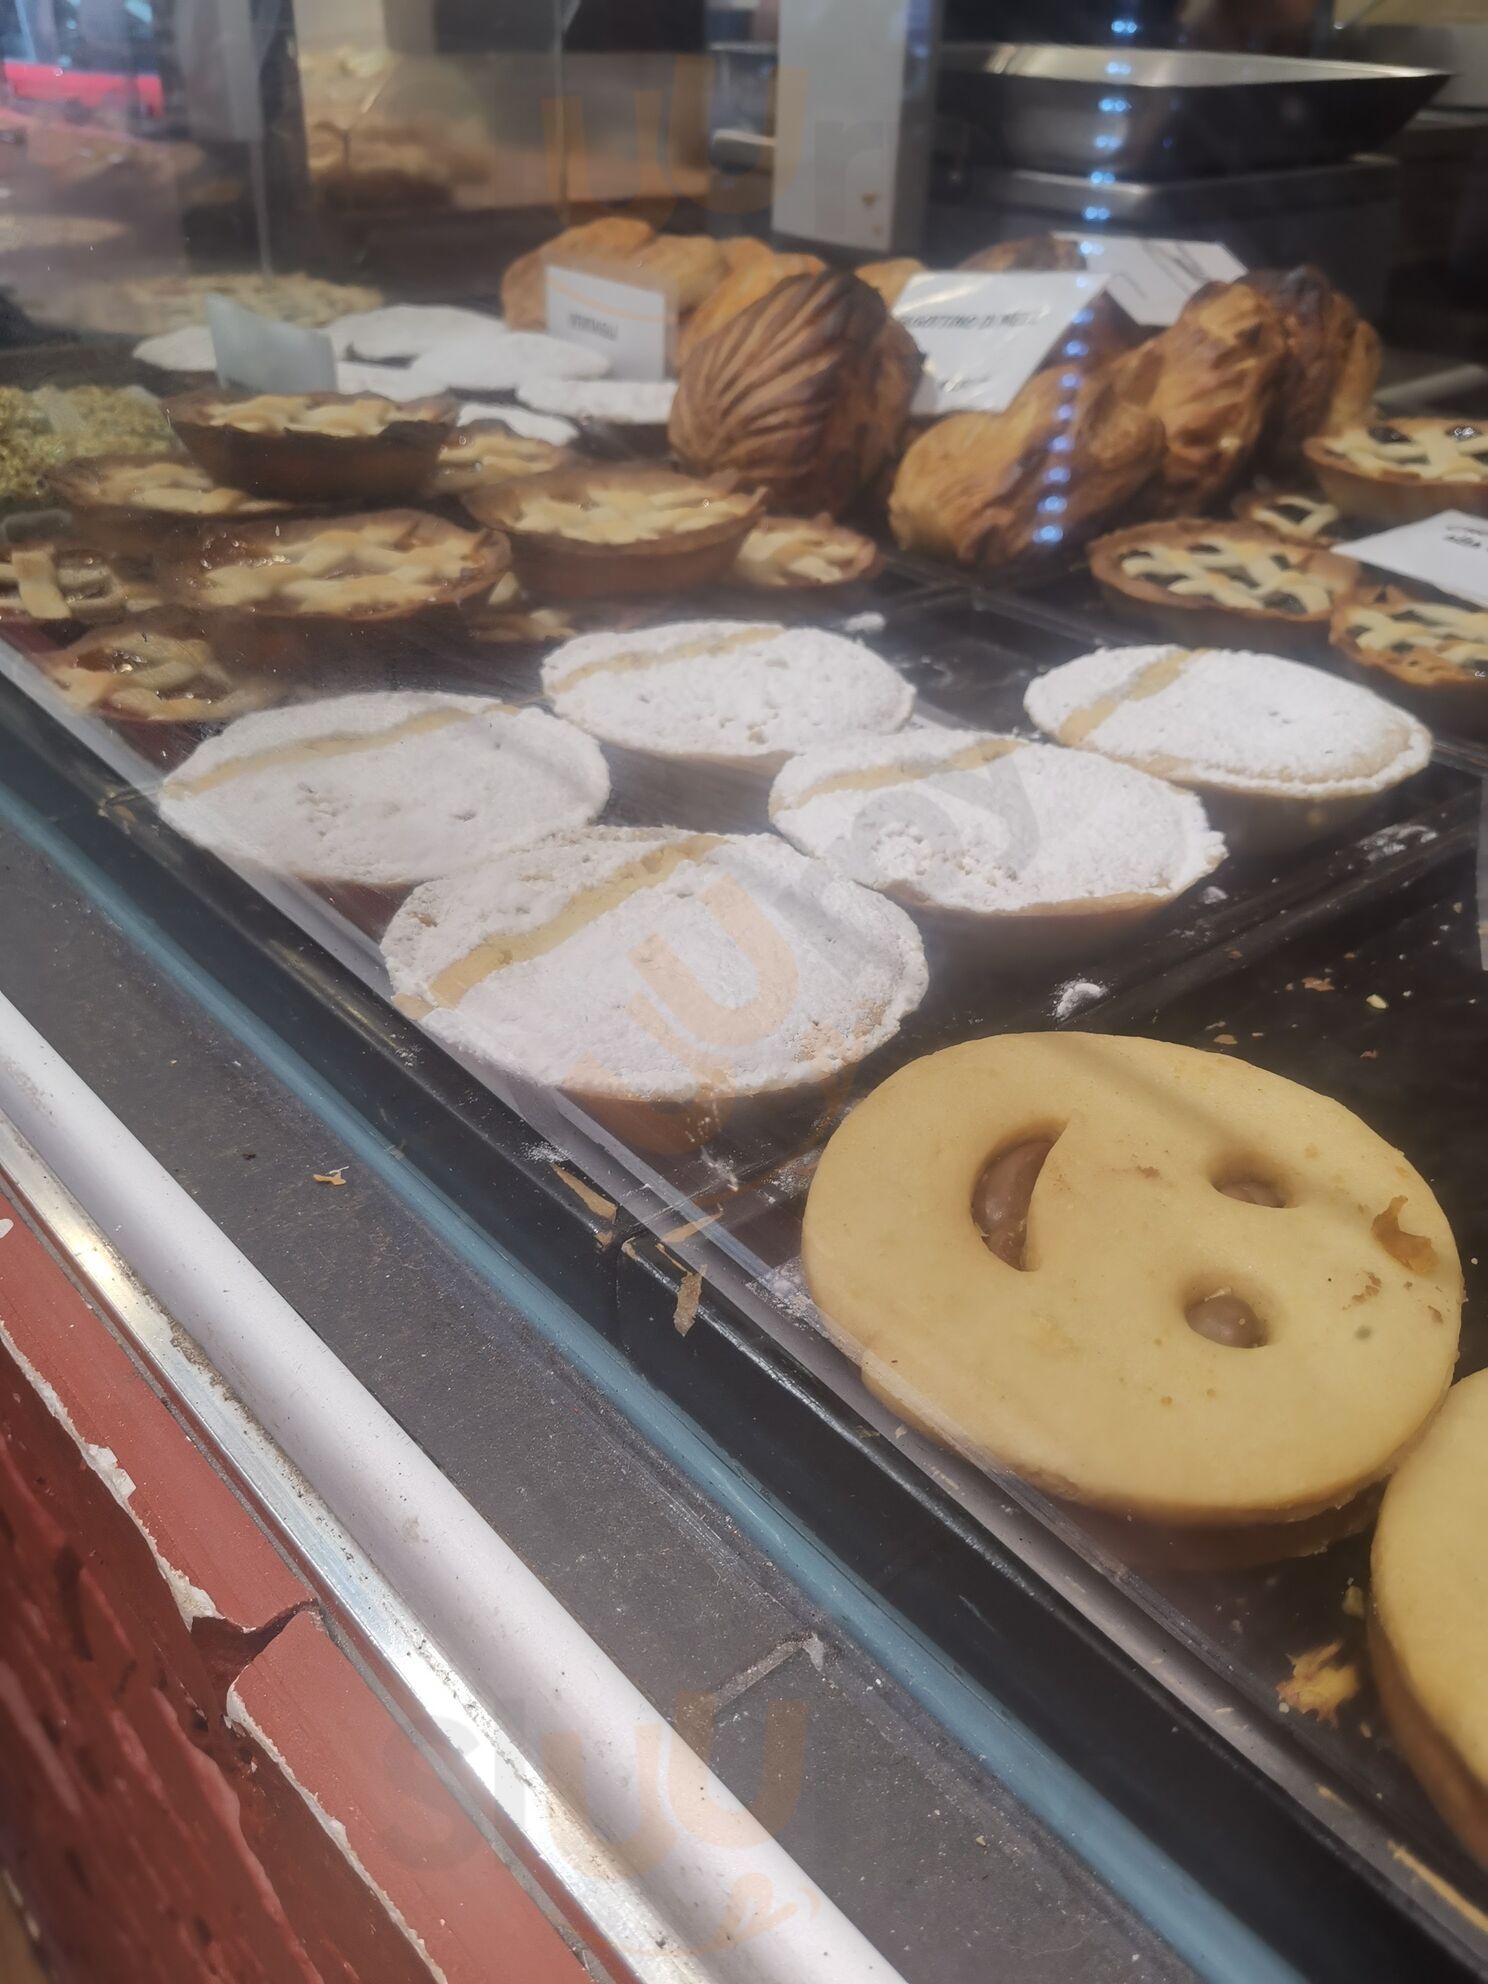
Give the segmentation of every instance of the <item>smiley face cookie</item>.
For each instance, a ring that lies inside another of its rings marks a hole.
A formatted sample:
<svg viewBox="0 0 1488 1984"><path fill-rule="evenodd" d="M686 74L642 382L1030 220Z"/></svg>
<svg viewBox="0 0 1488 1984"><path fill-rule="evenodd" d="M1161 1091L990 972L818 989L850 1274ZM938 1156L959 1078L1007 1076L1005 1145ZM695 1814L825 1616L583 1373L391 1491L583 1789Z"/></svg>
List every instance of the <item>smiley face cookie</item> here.
<svg viewBox="0 0 1488 1984"><path fill-rule="evenodd" d="M1142 1523L1196 1532L1281 1526L1267 1555L1319 1548L1315 1519L1345 1507L1388 1474L1436 1411L1453 1373L1463 1289L1452 1233L1428 1186L1400 1155L1339 1104L1244 1062L1157 1041L1059 1033L988 1038L926 1057L895 1074L848 1116L823 1153L806 1208L803 1251L808 1284L833 1339L860 1363L866 1383L909 1422L989 1468L1019 1473L1053 1495Z"/></svg>
<svg viewBox="0 0 1488 1984"><path fill-rule="evenodd" d="M1488 1371L1457 1383L1431 1428L1400 1469L1384 1496L1372 1550L1370 1644L1376 1686L1398 1744L1435 1804L1472 1854L1488 1868L1488 1569L1482 1543L1488 1532Z"/></svg>

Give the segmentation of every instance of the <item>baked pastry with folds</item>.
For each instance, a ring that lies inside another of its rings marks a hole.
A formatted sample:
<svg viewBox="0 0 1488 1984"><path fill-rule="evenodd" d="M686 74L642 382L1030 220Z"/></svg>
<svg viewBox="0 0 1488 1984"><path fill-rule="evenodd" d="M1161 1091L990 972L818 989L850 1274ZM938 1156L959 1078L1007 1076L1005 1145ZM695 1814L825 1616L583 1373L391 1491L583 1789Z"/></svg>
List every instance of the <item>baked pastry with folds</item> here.
<svg viewBox="0 0 1488 1984"><path fill-rule="evenodd" d="M1102 377L1084 379L1073 391L1055 371L1037 373L1003 414L968 412L939 421L911 445L901 462L891 493L888 515L898 544L983 569L1002 569L1029 555L1078 544L1098 530L1151 480L1163 457L1164 439L1161 421L1118 395Z"/></svg>
<svg viewBox="0 0 1488 1984"><path fill-rule="evenodd" d="M807 254L776 254L766 249L764 256L752 255L744 258L679 327L678 358L683 365L699 345L790 277L822 273L826 267L819 257Z"/></svg>
<svg viewBox="0 0 1488 1984"><path fill-rule="evenodd" d="M1148 505L1153 515L1189 515L1215 507L1232 491L1255 454L1271 414L1288 347L1279 314L1259 291L1243 283L1206 286L1191 298L1173 325L1115 362L1109 375L1122 397L1160 419L1167 439L1159 478Z"/></svg>
<svg viewBox="0 0 1488 1984"><path fill-rule="evenodd" d="M926 264L914 257L903 257L861 264L854 272L858 279L876 291L890 309L894 307L908 282L915 276L926 272Z"/></svg>
<svg viewBox="0 0 1488 1984"><path fill-rule="evenodd" d="M770 507L794 513L838 515L859 491L871 485L899 447L922 366L919 350L876 293L847 273L791 276L695 349L683 366L669 424L670 445L683 464L694 471L733 471L746 485L765 491Z"/></svg>
<svg viewBox="0 0 1488 1984"><path fill-rule="evenodd" d="M1300 461L1303 441L1316 433L1328 432L1341 407L1369 406L1378 374L1380 355L1378 337L1362 323L1354 306L1316 267L1304 265L1285 271L1259 271L1247 277L1245 285L1268 300L1280 321L1286 345L1271 413L1260 452L1276 468L1292 468Z"/></svg>
<svg viewBox="0 0 1488 1984"><path fill-rule="evenodd" d="M964 270L985 273L1078 271L1087 265L1077 242L1050 234L1041 234L1000 242L966 257L959 266Z"/></svg>
<svg viewBox="0 0 1488 1984"><path fill-rule="evenodd" d="M655 232L648 222L623 216L606 216L563 230L548 242L511 263L502 277L501 295L504 318L511 329L542 330L546 325L545 270L547 263L566 254L607 259L627 259L652 242Z"/></svg>
<svg viewBox="0 0 1488 1984"><path fill-rule="evenodd" d="M719 243L707 236L666 234L658 236L624 260L624 271L668 280L675 292L679 311L688 312L699 306L728 275L728 266Z"/></svg>

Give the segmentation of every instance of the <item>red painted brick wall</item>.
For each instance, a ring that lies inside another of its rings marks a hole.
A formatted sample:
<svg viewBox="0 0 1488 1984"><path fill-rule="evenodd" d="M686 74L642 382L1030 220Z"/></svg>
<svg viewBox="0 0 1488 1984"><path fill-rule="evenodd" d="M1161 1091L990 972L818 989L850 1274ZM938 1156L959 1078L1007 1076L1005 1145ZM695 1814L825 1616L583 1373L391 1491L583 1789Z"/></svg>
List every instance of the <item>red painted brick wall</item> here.
<svg viewBox="0 0 1488 1984"><path fill-rule="evenodd" d="M0 1854L38 1923L56 1984L424 1984L440 1974L452 1984L584 1984L587 1974L560 1931L446 1790L325 1628L315 1592L289 1564L11 1204L0 1196Z"/></svg>

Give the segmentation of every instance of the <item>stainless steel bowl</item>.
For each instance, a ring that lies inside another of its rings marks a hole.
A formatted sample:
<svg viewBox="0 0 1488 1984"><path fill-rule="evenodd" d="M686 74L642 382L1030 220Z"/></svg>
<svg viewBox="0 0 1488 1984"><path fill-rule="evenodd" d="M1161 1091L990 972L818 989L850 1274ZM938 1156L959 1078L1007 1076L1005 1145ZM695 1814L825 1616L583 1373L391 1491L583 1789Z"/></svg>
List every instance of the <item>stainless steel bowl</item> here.
<svg viewBox="0 0 1488 1984"><path fill-rule="evenodd" d="M978 145L1007 165L1064 173L1109 173L1116 178L1178 178L1324 162L1376 147L1400 129L1449 79L1443 71L1245 54L1113 47L952 43L941 50L940 107L970 125Z"/></svg>

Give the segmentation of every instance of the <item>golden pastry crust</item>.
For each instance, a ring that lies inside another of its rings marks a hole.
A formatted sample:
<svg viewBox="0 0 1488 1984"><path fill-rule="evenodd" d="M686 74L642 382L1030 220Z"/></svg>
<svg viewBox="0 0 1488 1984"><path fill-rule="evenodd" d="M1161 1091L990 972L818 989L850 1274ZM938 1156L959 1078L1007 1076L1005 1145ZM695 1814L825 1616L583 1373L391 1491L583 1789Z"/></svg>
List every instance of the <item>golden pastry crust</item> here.
<svg viewBox="0 0 1488 1984"><path fill-rule="evenodd" d="M1292 541L1329 549L1344 541L1341 528L1343 520L1337 506L1312 493L1296 489L1258 489L1248 491L1236 498L1233 507L1236 517Z"/></svg>
<svg viewBox="0 0 1488 1984"><path fill-rule="evenodd" d="M1073 392L1054 371L1037 373L1004 413L959 413L936 423L907 449L895 478L889 502L890 524L899 545L986 569L1004 568L1023 558L1079 545L1147 485L1163 457L1163 428L1156 418L1120 398L1102 378L1085 378ZM1064 508L1041 510L1051 498Z"/></svg>
<svg viewBox="0 0 1488 1984"><path fill-rule="evenodd" d="M1097 540L1090 552L1091 571L1110 603L1173 638L1192 644L1253 644L1264 650L1302 651L1326 638L1336 606L1351 594L1358 580L1358 565L1339 554L1284 539L1259 526L1192 518L1130 527Z"/></svg>
<svg viewBox="0 0 1488 1984"><path fill-rule="evenodd" d="M1429 1187L1400 1154L1338 1103L1234 1058L1148 1039L1050 1033L987 1038L911 1063L859 1104L826 1146L808 1197L802 1246L808 1284L832 1338L860 1364L866 1384L908 1422L987 1467L1009 1469L1059 1497L1140 1520L1202 1529L1299 1522L1344 1505L1394 1468L1435 1414L1450 1381L1459 1335L1463 1283L1451 1230ZM1012 1264L987 1244L973 1205L990 1161L1034 1142L1052 1143L1025 1199L1027 1235ZM1217 1341L1193 1314L1223 1292L1247 1304L1260 1334ZM1230 1195L1244 1180L1273 1188L1269 1201Z"/></svg>
<svg viewBox="0 0 1488 1984"><path fill-rule="evenodd" d="M1488 610L1413 594L1395 584L1363 587L1339 604L1332 619L1331 638L1335 650L1364 674L1371 685L1403 703L1434 724L1480 736L1488 732Z"/></svg>
<svg viewBox="0 0 1488 1984"><path fill-rule="evenodd" d="M719 239L718 245L723 256L728 273L732 274L748 263L771 259L777 253L768 244L757 237L746 235L738 235Z"/></svg>
<svg viewBox="0 0 1488 1984"><path fill-rule="evenodd" d="M668 429L672 449L694 471L731 471L749 486L765 491L771 508L797 513L838 515L859 491L869 486L899 446L921 369L921 356L906 331L888 313L879 295L841 272L790 277L697 347L683 367Z"/></svg>
<svg viewBox="0 0 1488 1984"><path fill-rule="evenodd" d="M223 723L282 700L289 685L280 679L236 672L224 665L194 620L169 609L158 609L127 622L94 629L47 663L47 675L72 708L125 723L157 725Z"/></svg>
<svg viewBox="0 0 1488 1984"><path fill-rule="evenodd" d="M773 516L762 519L751 530L741 546L730 575L737 582L758 589L815 589L861 581L876 572L882 559L878 549L870 539L827 518L807 519Z"/></svg>
<svg viewBox="0 0 1488 1984"><path fill-rule="evenodd" d="M1286 347L1270 415L1259 453L1277 470L1296 468L1305 439L1328 428L1336 387L1347 364L1354 366L1349 394L1357 393L1363 383L1363 345L1356 352L1355 337L1360 321L1354 305L1317 268L1305 265L1284 271L1260 271L1246 277L1246 285L1269 302L1280 320ZM1374 381L1370 379L1366 396L1372 395Z"/></svg>
<svg viewBox="0 0 1488 1984"><path fill-rule="evenodd" d="M1087 265L1077 242L1049 234L1019 238L995 244L965 258L959 266L964 270L985 273L1078 271Z"/></svg>
<svg viewBox="0 0 1488 1984"><path fill-rule="evenodd" d="M858 266L853 273L882 297L886 305L892 309L909 281L916 275L926 272L926 265L912 256L865 263Z"/></svg>
<svg viewBox="0 0 1488 1984"><path fill-rule="evenodd" d="M825 265L819 258L808 254L779 254L766 250L764 257L752 254L741 261L698 308L689 314L679 328L678 363L684 366L699 345L768 294L782 282L794 276L823 273Z"/></svg>
<svg viewBox="0 0 1488 1984"><path fill-rule="evenodd" d="M689 312L698 307L727 277L728 266L719 243L707 236L658 235L634 254L623 258L622 265L625 270L666 280L675 293L679 312Z"/></svg>
<svg viewBox="0 0 1488 1984"><path fill-rule="evenodd" d="M1151 495L1153 512L1169 516L1191 514L1220 504L1240 479L1256 450L1266 426L1286 352L1285 336L1277 313L1259 292L1242 283L1208 286L1193 296L1173 325L1115 362L1110 375L1120 395L1161 419L1167 438L1159 483Z"/></svg>
<svg viewBox="0 0 1488 1984"><path fill-rule="evenodd" d="M541 330L546 327L545 270L548 262L569 254L587 258L624 259L637 253L654 238L655 230L644 221L623 216L605 216L565 229L546 243L511 263L503 275L501 286L502 310L509 329Z"/></svg>
<svg viewBox="0 0 1488 1984"><path fill-rule="evenodd" d="M1488 1585L1482 1575L1482 1540L1488 1520L1488 1374L1480 1372L1453 1386L1439 1415L1386 1490L1371 1554L1371 1647L1381 1699L1401 1749L1449 1824L1479 1861L1488 1867Z"/></svg>
<svg viewBox="0 0 1488 1984"><path fill-rule="evenodd" d="M1415 521L1452 508L1488 516L1488 423L1451 416L1429 416L1355 425L1312 438L1304 446L1305 459L1325 493L1348 515L1383 524Z"/></svg>
<svg viewBox="0 0 1488 1984"><path fill-rule="evenodd" d="M1382 363L1382 347L1379 335L1373 326L1361 319L1355 326L1336 376L1322 432L1332 433L1349 426L1366 423L1371 412Z"/></svg>

